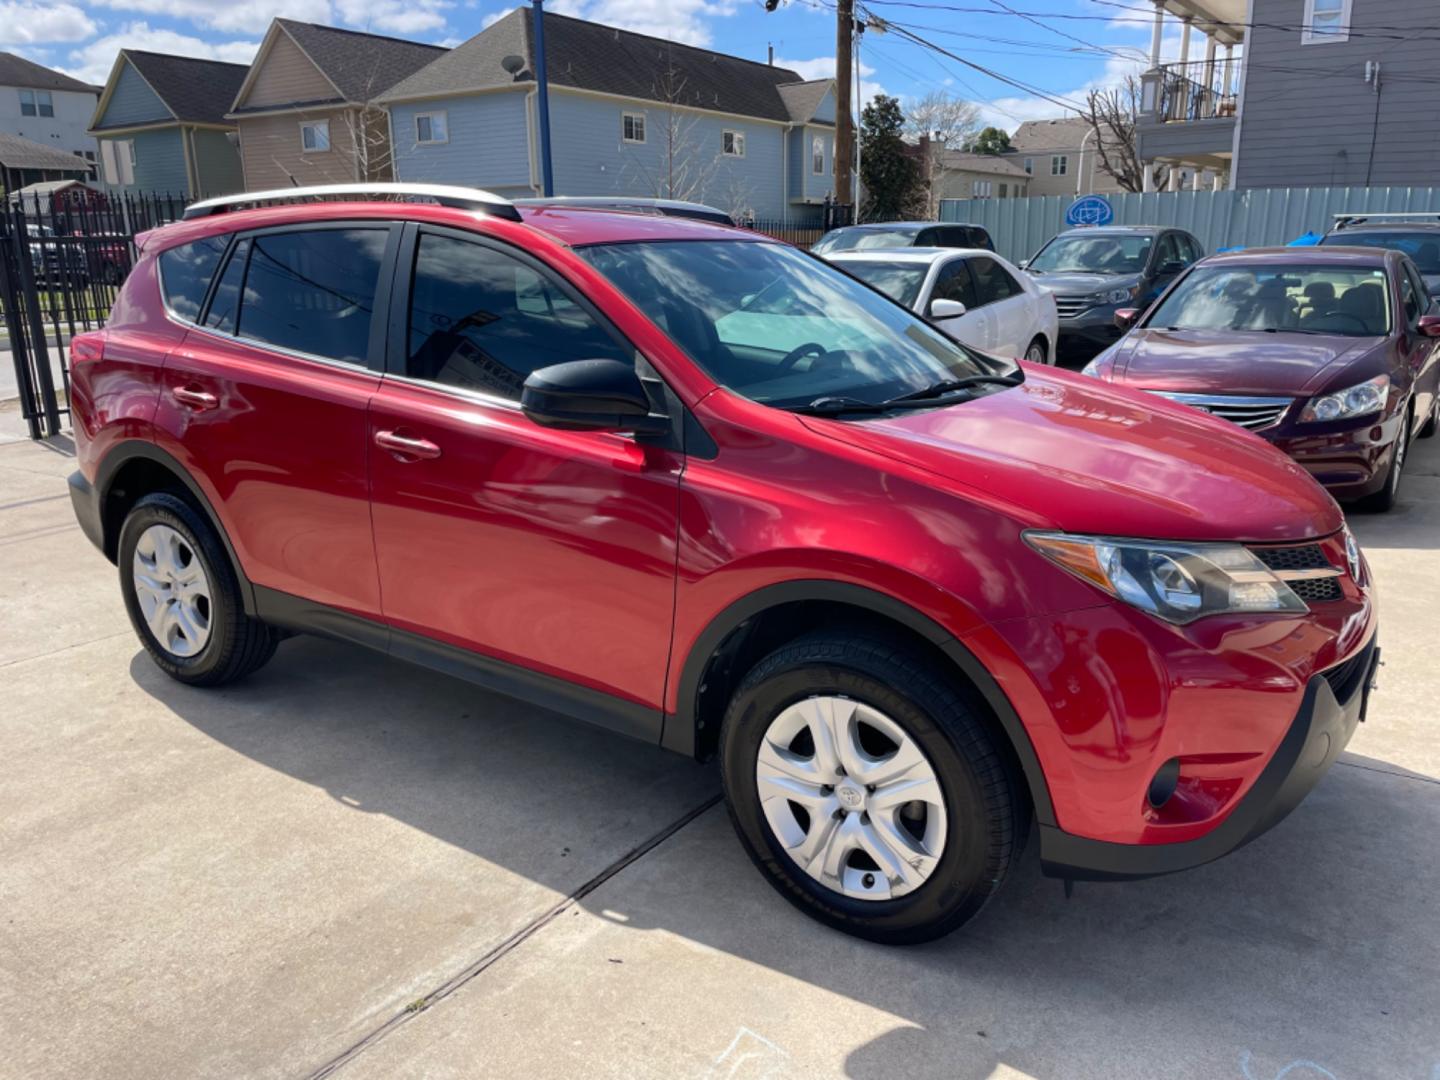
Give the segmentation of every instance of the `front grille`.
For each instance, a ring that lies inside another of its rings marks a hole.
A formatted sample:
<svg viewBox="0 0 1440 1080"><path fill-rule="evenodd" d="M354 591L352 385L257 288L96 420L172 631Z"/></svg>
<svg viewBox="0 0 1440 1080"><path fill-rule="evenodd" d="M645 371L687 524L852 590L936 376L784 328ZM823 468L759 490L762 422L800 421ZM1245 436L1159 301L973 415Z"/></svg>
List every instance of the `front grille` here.
<svg viewBox="0 0 1440 1080"><path fill-rule="evenodd" d="M1340 600L1343 595L1338 579L1331 577L1286 582L1291 590L1305 603L1329 602Z"/></svg>
<svg viewBox="0 0 1440 1080"><path fill-rule="evenodd" d="M1094 305L1088 298L1080 296L1070 296L1054 295L1058 316L1063 319L1073 318Z"/></svg>
<svg viewBox="0 0 1440 1080"><path fill-rule="evenodd" d="M1291 398L1272 398L1208 395L1155 391L1170 400L1196 408L1251 430L1263 429L1277 423L1293 402Z"/></svg>
<svg viewBox="0 0 1440 1080"><path fill-rule="evenodd" d="M1319 544L1308 544L1295 546L1263 547L1251 548L1252 552L1270 569L1276 571L1293 570L1326 569L1332 567Z"/></svg>
<svg viewBox="0 0 1440 1080"><path fill-rule="evenodd" d="M1374 649L1374 640L1353 657L1322 672L1338 703L1345 706L1362 685L1370 670Z"/></svg>

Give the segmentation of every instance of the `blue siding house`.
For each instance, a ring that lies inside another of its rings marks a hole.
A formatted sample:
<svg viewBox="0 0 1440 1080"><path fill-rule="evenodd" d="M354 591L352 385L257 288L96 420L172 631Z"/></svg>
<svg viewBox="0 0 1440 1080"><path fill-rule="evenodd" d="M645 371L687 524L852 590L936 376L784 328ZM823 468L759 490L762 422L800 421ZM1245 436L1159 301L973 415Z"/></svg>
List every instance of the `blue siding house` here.
<svg viewBox="0 0 1440 1080"><path fill-rule="evenodd" d="M234 123L223 118L248 70L246 66L128 49L120 51L97 105L89 133L97 138L100 148L100 181L111 191L166 193L185 198L230 193L244 189Z"/></svg>
<svg viewBox="0 0 1440 1080"><path fill-rule="evenodd" d="M803 81L794 71L547 12L545 26L554 191L555 195L656 197L705 202L740 217L801 222L814 219L833 187L834 80ZM528 197L541 193L531 10L519 8L398 84L379 98L389 114L397 177L405 181L454 183L485 188L510 197Z"/></svg>

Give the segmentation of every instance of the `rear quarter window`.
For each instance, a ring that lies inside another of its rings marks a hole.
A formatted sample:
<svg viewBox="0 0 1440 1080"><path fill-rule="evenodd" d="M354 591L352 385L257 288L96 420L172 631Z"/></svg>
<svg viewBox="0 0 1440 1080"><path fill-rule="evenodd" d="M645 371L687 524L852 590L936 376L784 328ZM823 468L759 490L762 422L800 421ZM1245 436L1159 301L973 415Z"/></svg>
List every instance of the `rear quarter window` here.
<svg viewBox="0 0 1440 1080"><path fill-rule="evenodd" d="M198 318L212 278L229 241L229 235L221 235L178 246L161 253L159 259L161 286L166 305L174 314L187 321L195 322Z"/></svg>

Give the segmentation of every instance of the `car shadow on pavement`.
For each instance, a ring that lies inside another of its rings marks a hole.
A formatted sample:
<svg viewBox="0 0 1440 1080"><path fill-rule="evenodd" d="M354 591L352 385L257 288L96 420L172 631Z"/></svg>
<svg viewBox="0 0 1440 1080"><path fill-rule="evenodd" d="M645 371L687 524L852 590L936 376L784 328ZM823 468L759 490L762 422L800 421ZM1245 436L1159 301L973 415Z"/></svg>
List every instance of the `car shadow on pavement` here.
<svg viewBox="0 0 1440 1080"><path fill-rule="evenodd" d="M1433 931L1440 878L1433 839L1440 834L1440 788L1432 778L1352 755L1278 828L1220 862L1172 877L1125 884L1079 884L1068 901L1059 882L1041 878L1034 838L1002 893L977 920L940 943L905 949L882 948L828 931L787 906L749 865L719 808L709 811L580 903L627 934L664 930L897 1017L897 1027L849 1052L845 1074L858 1078L892 1077L900 1060L911 1075L986 1080L1002 1065L1032 1076L1204 1075L1270 1079L1292 1061L1321 1063L1336 1076L1426 1077L1440 1050L1432 1013L1440 994L1440 936ZM141 688L203 734L261 764L319 788L359 813L384 814L508 870L565 892L577 885L572 854L620 823L647 837L669 822L642 820L661 806L699 807L719 789L713 769L341 644L299 637L284 643L272 664L246 682L220 691L196 691L168 680L139 652L130 671Z"/></svg>

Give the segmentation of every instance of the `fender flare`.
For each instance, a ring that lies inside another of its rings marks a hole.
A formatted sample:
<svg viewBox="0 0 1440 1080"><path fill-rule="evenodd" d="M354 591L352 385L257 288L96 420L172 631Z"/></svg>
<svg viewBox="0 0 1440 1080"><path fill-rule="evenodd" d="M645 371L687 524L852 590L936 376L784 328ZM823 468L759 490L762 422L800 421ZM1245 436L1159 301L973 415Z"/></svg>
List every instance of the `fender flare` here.
<svg viewBox="0 0 1440 1080"><path fill-rule="evenodd" d="M104 507L108 501L116 476L126 464L139 459L146 460L163 467L180 481L219 538L228 556L242 595L244 609L247 615L256 616L256 606L253 587L241 564L229 537L209 498L190 473L175 457L152 443L138 439L129 439L117 443L108 451L97 468L94 484L103 528L105 523ZM105 552L114 562L117 556L118 527L113 534L107 530L104 536Z"/></svg>
<svg viewBox="0 0 1440 1080"><path fill-rule="evenodd" d="M933 619L892 596L858 585L834 580L818 579L784 582L764 587L733 602L710 621L684 659L679 678L676 715L667 717L661 746L694 757L698 743L696 728L701 682L708 664L723 641L744 622L769 609L800 601L832 601L867 610L909 627L941 651L975 687L997 718L1022 768L1038 822L1043 825L1055 826L1054 810L1047 783L1032 741L1016 710L993 676L964 644Z"/></svg>

